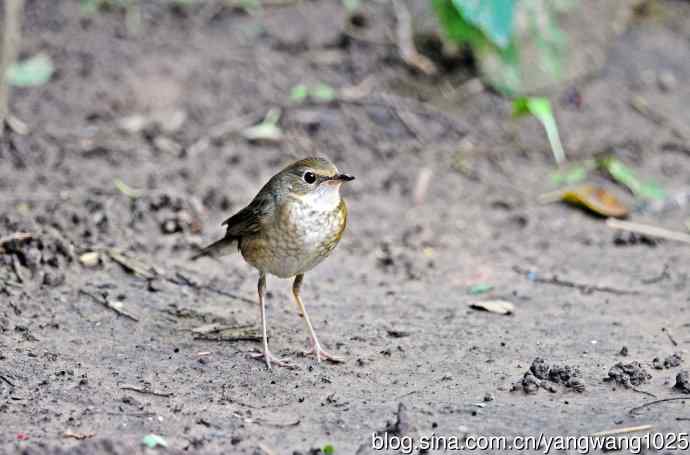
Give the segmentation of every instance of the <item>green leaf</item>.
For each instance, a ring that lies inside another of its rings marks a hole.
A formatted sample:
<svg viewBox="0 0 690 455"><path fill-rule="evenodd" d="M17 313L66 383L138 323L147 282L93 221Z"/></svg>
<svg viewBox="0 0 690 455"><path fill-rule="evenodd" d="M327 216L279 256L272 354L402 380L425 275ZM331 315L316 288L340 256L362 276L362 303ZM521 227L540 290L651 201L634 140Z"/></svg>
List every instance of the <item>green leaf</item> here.
<svg viewBox="0 0 690 455"><path fill-rule="evenodd" d="M302 84L299 84L294 86L291 90L290 95L290 101L297 103L302 103L307 98L308 94L308 89L306 85Z"/></svg>
<svg viewBox="0 0 690 455"><path fill-rule="evenodd" d="M549 100L541 97L520 97L513 100L513 117L519 117L529 113L538 119L542 124L545 130L555 159L558 164L564 163L566 157L561 142L556 121Z"/></svg>
<svg viewBox="0 0 690 455"><path fill-rule="evenodd" d="M325 455L332 455L336 452L333 446L334 445L328 444L324 446L322 450Z"/></svg>
<svg viewBox="0 0 690 455"><path fill-rule="evenodd" d="M486 283L477 283L479 284L472 285L468 290L468 292L472 295L477 295L485 293L490 291L494 289L494 286L490 284Z"/></svg>
<svg viewBox="0 0 690 455"><path fill-rule="evenodd" d="M500 48L505 49L510 43L513 27L513 16L516 0L452 0L453 4L465 20L477 27L484 33L486 37Z"/></svg>
<svg viewBox="0 0 690 455"><path fill-rule="evenodd" d="M42 53L23 61L13 64L8 69L7 73L8 83L15 86L22 87L39 86L44 84L49 81L54 71L53 63L48 55Z"/></svg>
<svg viewBox="0 0 690 455"><path fill-rule="evenodd" d="M557 171L551 174L551 179L555 185L570 185L582 182L587 178L589 171L590 170L583 165L579 164L575 166L561 171Z"/></svg>
<svg viewBox="0 0 690 455"><path fill-rule="evenodd" d="M242 136L249 141L255 141L278 142L283 138L283 130L277 125L281 115L281 110L274 108L269 110L264 119L260 124L247 128L242 131Z"/></svg>
<svg viewBox="0 0 690 455"><path fill-rule="evenodd" d="M635 174L632 170L625 165L618 159L614 157L607 157L599 161L599 165L609 173L611 177L628 188L637 197L645 199L658 200L664 199L667 194L663 188L653 182L642 182Z"/></svg>
<svg viewBox="0 0 690 455"><path fill-rule="evenodd" d="M123 180L119 178L114 178L114 184L117 190L128 197L135 199L140 197L145 193L141 190L135 189L126 184Z"/></svg>
<svg viewBox="0 0 690 455"><path fill-rule="evenodd" d="M486 40L481 30L465 20L451 0L432 0L432 4L442 27L448 39L459 44L469 43L473 46L478 45Z"/></svg>
<svg viewBox="0 0 690 455"><path fill-rule="evenodd" d="M317 101L327 103L335 100L336 96L336 91L331 86L324 83L317 84L317 86L310 90L310 95Z"/></svg>
<svg viewBox="0 0 690 455"><path fill-rule="evenodd" d="M164 438L158 435L154 434L150 434L143 437L142 443L147 447L153 449L157 447L167 447L168 445Z"/></svg>

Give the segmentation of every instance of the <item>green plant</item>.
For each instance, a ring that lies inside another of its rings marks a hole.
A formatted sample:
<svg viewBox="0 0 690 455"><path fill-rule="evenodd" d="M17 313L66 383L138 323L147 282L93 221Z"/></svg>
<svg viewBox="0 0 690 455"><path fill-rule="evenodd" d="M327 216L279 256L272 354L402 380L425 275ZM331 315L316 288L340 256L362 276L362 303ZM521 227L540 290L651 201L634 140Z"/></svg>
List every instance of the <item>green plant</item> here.
<svg viewBox="0 0 690 455"><path fill-rule="evenodd" d="M295 103L302 103L309 99L313 100L314 102L327 103L334 101L337 97L337 91L331 86L322 82L321 82L312 87L303 84L298 84L293 87L290 92L290 100Z"/></svg>
<svg viewBox="0 0 690 455"><path fill-rule="evenodd" d="M550 102L547 98L537 97L518 97L513 102L513 116L518 117L531 114L541 122L545 130L556 163L560 165L564 163L566 159L565 153L563 149L557 125Z"/></svg>
<svg viewBox="0 0 690 455"><path fill-rule="evenodd" d="M9 84L15 86L22 87L39 86L44 84L49 81L54 71L54 67L52 61L48 55L42 53L23 61L14 63L8 68L6 76Z"/></svg>
<svg viewBox="0 0 690 455"><path fill-rule="evenodd" d="M504 94L513 96L521 92L524 82L524 78L521 57L530 42L537 49L540 65L552 80L557 80L560 76L562 64L565 54L566 38L559 26L557 14L568 5L566 0L432 0L432 4L447 39L457 44L470 46L476 58L484 79ZM516 18L519 14L526 18L526 25L521 33L515 29Z"/></svg>

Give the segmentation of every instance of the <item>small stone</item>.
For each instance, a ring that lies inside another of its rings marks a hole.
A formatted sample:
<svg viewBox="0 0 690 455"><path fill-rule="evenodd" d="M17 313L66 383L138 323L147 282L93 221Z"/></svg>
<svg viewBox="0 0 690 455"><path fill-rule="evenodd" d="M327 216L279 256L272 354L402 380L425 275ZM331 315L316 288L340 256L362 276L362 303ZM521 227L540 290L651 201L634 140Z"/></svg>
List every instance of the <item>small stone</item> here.
<svg viewBox="0 0 690 455"><path fill-rule="evenodd" d="M674 90L678 84L678 80L673 72L666 70L659 72L657 80L658 85L661 90L665 92L669 92Z"/></svg>
<svg viewBox="0 0 690 455"><path fill-rule="evenodd" d="M161 152L173 155L178 155L182 152L182 147L178 143L171 139L165 136L156 136L153 140L154 146Z"/></svg>
<svg viewBox="0 0 690 455"><path fill-rule="evenodd" d="M79 257L79 260L82 265L86 267L94 267L98 265L100 261L100 256L98 252L91 251L83 254Z"/></svg>
<svg viewBox="0 0 690 455"><path fill-rule="evenodd" d="M146 128L150 123L150 119L142 115L136 114L120 119L118 123L119 128L124 131L131 134L135 134L140 132Z"/></svg>
<svg viewBox="0 0 690 455"><path fill-rule="evenodd" d="M495 400L495 398L493 394L488 392L484 395L483 400L485 402L490 402Z"/></svg>

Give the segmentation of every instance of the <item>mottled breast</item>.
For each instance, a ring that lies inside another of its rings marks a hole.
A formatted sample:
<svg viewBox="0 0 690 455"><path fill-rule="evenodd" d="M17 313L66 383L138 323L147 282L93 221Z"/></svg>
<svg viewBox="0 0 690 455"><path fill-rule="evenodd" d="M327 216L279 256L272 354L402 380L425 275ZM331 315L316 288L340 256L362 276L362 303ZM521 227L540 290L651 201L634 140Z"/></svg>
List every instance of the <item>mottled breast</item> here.
<svg viewBox="0 0 690 455"><path fill-rule="evenodd" d="M272 225L265 228L260 236L242 239L240 243L241 252L247 261L259 270L284 278L290 277L309 271L327 257L339 242L347 222L347 207L338 193L338 199L332 203L318 202L310 198L292 198L280 207Z"/></svg>

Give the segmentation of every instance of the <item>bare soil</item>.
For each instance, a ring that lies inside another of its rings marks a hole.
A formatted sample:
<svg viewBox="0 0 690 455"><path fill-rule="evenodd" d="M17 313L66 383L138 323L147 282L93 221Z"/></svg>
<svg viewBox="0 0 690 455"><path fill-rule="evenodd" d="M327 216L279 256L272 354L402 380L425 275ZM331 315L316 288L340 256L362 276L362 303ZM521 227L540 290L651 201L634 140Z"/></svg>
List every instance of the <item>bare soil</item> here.
<svg viewBox="0 0 690 455"><path fill-rule="evenodd" d="M399 61L393 41L394 19L387 5L371 1L356 37L343 34L346 12L337 1L307 1L253 15L218 5L171 8L166 2L143 2L141 29L134 35L118 9L83 18L77 1L27 1L22 57L44 51L54 59L58 72L45 87L14 90L12 112L31 126L30 135L7 134L0 144L0 237L26 231L32 238L6 242L0 255L0 453L124 454L146 452L140 441L149 432L166 438L169 453L309 454L331 443L337 454L370 453L371 434L388 430L406 435L584 435L616 428L651 424L657 432L687 431L688 401L674 400L634 409L656 399L684 397L675 377L687 367L690 338L690 248L686 245L615 233L600 219L562 204L538 205L536 196L551 189L552 158L538 122L510 119L510 101L488 91L476 93L461 83L473 73L462 61L435 79L413 73ZM672 191L690 187L690 3L660 0L613 43L604 70L553 95L566 149L573 161L609 151ZM254 341L203 340L191 330L211 324L254 327L258 320L255 292L257 274L237 256L188 261L201 245L222 235L221 221L248 202L267 179L291 159L323 153L358 179L345 191L350 210L349 229L332 257L306 276L303 297L323 343L348 361L337 366L301 357L307 335L290 297L290 282L269 278L268 308L270 342L275 353L293 357L299 368L270 370L247 355L260 346ZM365 96L326 103L292 104L288 98L293 85L321 83L341 89L364 88ZM280 125L287 134L277 143L250 143L237 132L257 122L273 107L283 107ZM689 216L687 208L632 217L679 231ZM472 310L470 303L486 299L509 300L516 310L507 316ZM605 381L615 364L644 368L627 379ZM642 96L657 115L643 115L632 106ZM88 252L98 252L97 265L83 266L81 257ZM474 296L467 289L486 282L493 289ZM452 91L454 103L429 102ZM571 288L552 283L555 278L585 285ZM418 183L423 175L432 175L426 192ZM409 96L422 85L431 96ZM602 292L595 286L615 288L626 292ZM663 362L677 352L681 361Z"/></svg>

